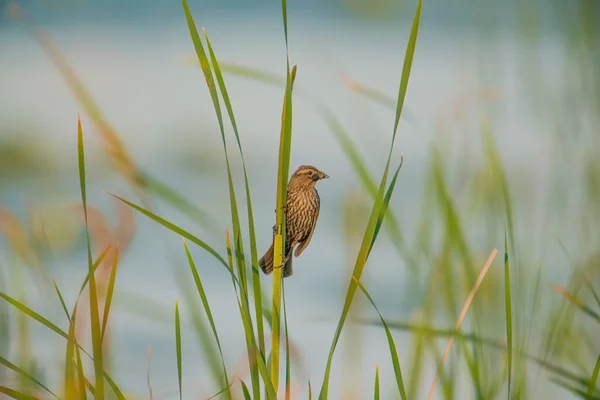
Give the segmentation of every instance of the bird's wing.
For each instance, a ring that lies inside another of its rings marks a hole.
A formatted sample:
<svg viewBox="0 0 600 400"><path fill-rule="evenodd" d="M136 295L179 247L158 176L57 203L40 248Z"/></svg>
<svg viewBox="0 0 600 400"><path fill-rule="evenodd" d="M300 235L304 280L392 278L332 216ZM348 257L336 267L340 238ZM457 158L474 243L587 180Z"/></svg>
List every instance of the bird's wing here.
<svg viewBox="0 0 600 400"><path fill-rule="evenodd" d="M296 249L295 253L295 257L298 257L308 245L309 244L313 234L314 233L317 220L319 213L319 208L317 208L317 210L313 218L310 231L308 235L300 244Z"/></svg>

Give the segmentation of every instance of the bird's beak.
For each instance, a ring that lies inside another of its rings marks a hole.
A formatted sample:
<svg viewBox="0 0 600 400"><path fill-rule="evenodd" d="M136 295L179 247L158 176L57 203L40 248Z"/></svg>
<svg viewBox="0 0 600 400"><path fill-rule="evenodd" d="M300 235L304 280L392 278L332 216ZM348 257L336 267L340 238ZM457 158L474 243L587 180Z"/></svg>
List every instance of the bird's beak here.
<svg viewBox="0 0 600 400"><path fill-rule="evenodd" d="M322 172L320 172L319 176L321 180L324 179L326 179L330 177L326 174Z"/></svg>

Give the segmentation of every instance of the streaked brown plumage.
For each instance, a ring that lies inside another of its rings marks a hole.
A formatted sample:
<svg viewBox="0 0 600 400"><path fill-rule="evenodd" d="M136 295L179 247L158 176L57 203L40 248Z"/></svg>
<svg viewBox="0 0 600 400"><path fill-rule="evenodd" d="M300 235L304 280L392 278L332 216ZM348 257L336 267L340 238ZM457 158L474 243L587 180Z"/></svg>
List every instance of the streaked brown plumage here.
<svg viewBox="0 0 600 400"><path fill-rule="evenodd" d="M317 181L330 177L311 165L301 165L292 175L289 180L286 205L284 210L286 214L286 240L285 251L283 255L284 268L282 274L284 278L292 275L292 253L294 246L299 245L294 254L297 258L308 246L315 228L320 208L320 198L315 186ZM270 274L273 270L273 252L274 242L259 261L259 266L265 274ZM273 241L277 230L276 224L273 228Z"/></svg>

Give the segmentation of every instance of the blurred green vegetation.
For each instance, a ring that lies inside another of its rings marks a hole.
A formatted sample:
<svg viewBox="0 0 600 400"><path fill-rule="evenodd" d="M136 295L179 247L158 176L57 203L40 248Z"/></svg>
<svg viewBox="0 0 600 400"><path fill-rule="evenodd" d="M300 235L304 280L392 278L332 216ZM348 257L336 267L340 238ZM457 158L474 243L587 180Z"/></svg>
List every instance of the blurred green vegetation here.
<svg viewBox="0 0 600 400"><path fill-rule="evenodd" d="M401 173L392 141L383 177L373 177L358 146L327 106L310 100L340 145L363 189L350 188L343 199L345 264L355 268L344 276L348 283L345 305L331 349L329 367L339 337L346 342L340 348L348 381L341 381L343 398L357 398L365 381L352 380L352 371L365 364L363 350L366 328L376 325L389 344L395 383L381 382L381 367L368 365L365 380L374 379L374 398L424 398L438 365L443 363L435 392L439 398L518 399L538 398L539 379L547 379L578 398L600 399L600 267L600 68L599 1L583 0L570 3L552 1L561 23L554 32L567 48L563 82L546 80L540 54L533 52L518 60L520 83L526 87L531 111L547 123L552 163L547 198L532 200L522 178L528 171L506 159L484 106L472 128L465 131L457 121L440 119L430 152L418 216L418 230L408 231L390 207L393 189L402 192ZM120 254L124 254L133 237L134 210L184 238L184 248L190 272L173 269L185 297L177 300L174 314L129 293L128 306L157 321L173 324L178 363L173 375L181 394L182 365L180 309L189 309L194 329L219 395L229 398L274 398L274 392L291 394L296 355L284 321L283 327L286 361L285 390L280 391L277 365L265 341L266 330L279 332L279 302L270 301L259 284L250 191L246 174L243 201L237 202L233 182L237 177L227 164L232 226L226 233L193 200L183 198L166 184L141 170L49 37L35 29L35 36L61 71L102 139L105 151L125 181L135 189L139 202L117 197L117 227L110 228L103 214L83 200L87 230L96 243L89 259L89 273L74 304L65 301L45 262L50 252L71 252L79 229L70 206L42 204L28 221L21 221L11 209L0 207L0 225L7 255L0 271L0 393L16 398L135 398L143 395L122 393L120 377L112 375L111 363L118 362L119 355L110 353L110 326L108 313ZM231 276L245 336L249 379L235 380L222 355L222 342L200 274L189 251L188 242L209 252ZM376 239L385 235L392 243L399 259L406 263L410 281L397 287L414 286L410 301L418 304L409 320L399 320L375 303L376 279L360 278ZM208 54L188 12L188 25L221 127L228 121L235 127L235 119L222 72L277 86L291 99L291 83L277 75L219 62L204 31ZM18 128L5 128L14 133L0 134L0 179L14 180L53 172L53 161ZM57 365L40 365L31 350L31 323L38 322L66 341L61 384L51 386L45 374ZM70 325L67 333L27 305L32 295L27 277L33 276L37 289L49 290L62 305ZM203 234L225 244L226 256L199 237L153 213L153 199L160 198L203 228ZM520 43L542 50L542 21L530 4L517 12ZM404 91L396 97L355 83L348 89L396 113L396 126L402 114ZM479 285L476 281L487 258L494 247L501 253ZM544 264L554 260L567 284L550 286L557 276L549 276ZM322 382L312 375L310 387L327 399L329 368ZM291 113L282 111L282 143L291 141ZM244 244L238 208L248 212L250 245ZM526 217L541 207L543 214L543 233L536 230ZM289 147L282 146L279 186L288 181L284 160L289 160ZM82 344L82 329L93 325L92 351ZM399 331L410 334L411 346L398 347L393 338ZM480 93L467 101L466 108L482 105L490 93ZM210 152L190 159L208 166L217 162ZM478 289L463 321L461 312L472 288ZM569 217L575 237L561 236L562 226ZM404 66L401 88L407 90L410 62ZM86 171L83 140L80 149L80 177ZM97 292L98 305L81 294ZM455 341L447 359L444 352L449 338ZM234 129L241 158L243 142ZM462 138L445 134L456 130L464 131ZM385 11L394 3L383 1L378 3ZM363 3L348 2L362 13ZM228 118L222 116L221 101L225 104ZM278 334L274 358L279 359ZM465 376L469 388L460 387ZM340 336L347 315L347 329ZM412 44L418 43L415 29Z"/></svg>

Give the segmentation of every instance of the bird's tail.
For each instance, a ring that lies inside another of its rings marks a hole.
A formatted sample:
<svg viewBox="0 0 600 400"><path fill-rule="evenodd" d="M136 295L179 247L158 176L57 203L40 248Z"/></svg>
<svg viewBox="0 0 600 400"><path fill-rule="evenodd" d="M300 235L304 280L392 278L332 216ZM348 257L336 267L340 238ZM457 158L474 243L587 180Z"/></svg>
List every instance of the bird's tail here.
<svg viewBox="0 0 600 400"><path fill-rule="evenodd" d="M293 254L289 250L287 254L288 258L283 268L282 274L283 278L287 278L293 274L292 264Z"/></svg>
<svg viewBox="0 0 600 400"><path fill-rule="evenodd" d="M264 273L268 275L269 274L273 271L273 259L274 255L273 248L273 242L267 251L259 261L259 266L263 272Z"/></svg>
<svg viewBox="0 0 600 400"><path fill-rule="evenodd" d="M267 275L272 273L274 265L273 266L274 256L274 244L272 243L270 247L259 261L259 266L263 272ZM286 262L283 268L282 274L284 278L293 275L292 262L292 258L291 249L289 243L286 243L284 258L288 257Z"/></svg>

